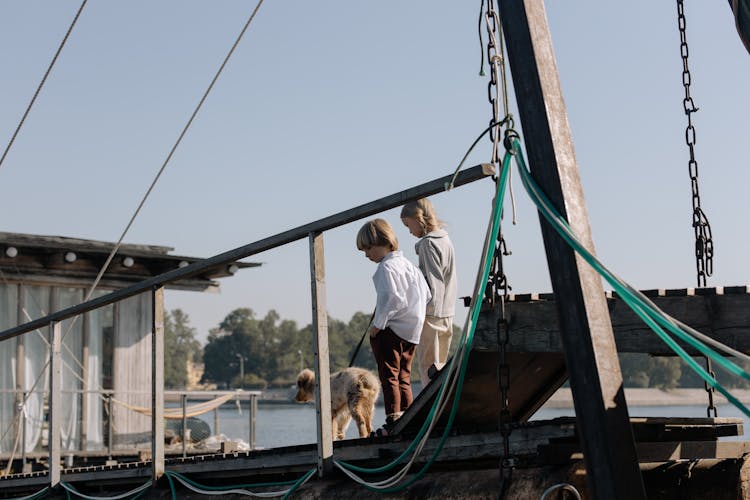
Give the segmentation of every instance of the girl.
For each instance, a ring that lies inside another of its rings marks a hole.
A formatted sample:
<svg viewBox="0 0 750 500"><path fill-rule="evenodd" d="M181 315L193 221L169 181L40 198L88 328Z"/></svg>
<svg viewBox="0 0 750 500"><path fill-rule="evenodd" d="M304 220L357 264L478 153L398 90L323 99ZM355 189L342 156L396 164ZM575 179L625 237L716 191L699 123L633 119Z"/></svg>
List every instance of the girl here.
<svg viewBox="0 0 750 500"><path fill-rule="evenodd" d="M432 203L428 199L424 198L404 205L401 212L402 221L412 235L419 238L415 246L419 261L419 267L426 279L432 294L432 300L427 304L426 316L419 344L416 351L422 383L424 387L445 364L452 339L453 319L455 314L456 288L456 276L453 245L441 222L437 217Z"/></svg>
<svg viewBox="0 0 750 500"><path fill-rule="evenodd" d="M398 249L398 241L390 224L382 219L375 219L364 224L357 234L356 243L359 250L364 251L366 257L378 265L373 277L377 298L375 313L369 330L371 346L376 360L384 397L386 424L390 424L397 420L412 403L413 397L410 384L412 359L422 331L427 303L430 299L430 291L421 272Z"/></svg>

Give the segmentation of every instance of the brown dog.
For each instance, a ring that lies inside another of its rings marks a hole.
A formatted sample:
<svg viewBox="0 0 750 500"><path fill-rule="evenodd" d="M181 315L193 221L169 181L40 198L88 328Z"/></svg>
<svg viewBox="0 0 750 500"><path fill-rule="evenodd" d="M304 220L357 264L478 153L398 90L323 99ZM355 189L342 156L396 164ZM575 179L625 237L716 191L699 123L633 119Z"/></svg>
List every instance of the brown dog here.
<svg viewBox="0 0 750 500"><path fill-rule="evenodd" d="M356 367L349 367L332 374L330 379L332 419L332 432L334 440L340 440L344 438L346 430L353 417L358 427L360 437L368 437L372 431L373 425L374 406L380 390L380 384L377 376L368 370ZM298 402L314 401L315 374L312 370L303 369L298 376L297 383L298 390L294 399Z"/></svg>

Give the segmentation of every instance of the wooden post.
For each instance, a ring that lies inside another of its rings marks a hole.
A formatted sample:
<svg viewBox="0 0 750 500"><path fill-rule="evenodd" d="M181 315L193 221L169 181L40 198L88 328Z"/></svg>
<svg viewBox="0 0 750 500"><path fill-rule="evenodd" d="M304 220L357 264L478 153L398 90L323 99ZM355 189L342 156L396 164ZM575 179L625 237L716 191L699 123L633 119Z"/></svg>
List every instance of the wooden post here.
<svg viewBox="0 0 750 500"><path fill-rule="evenodd" d="M108 461L112 461L113 451L114 430L113 427L113 396L112 392L109 392L106 399L108 411L107 428L107 441Z"/></svg>
<svg viewBox="0 0 750 500"><path fill-rule="evenodd" d="M61 347L62 339L60 322L51 322L49 328L50 362L50 381L49 404L48 436L49 458L49 473L50 487L54 488L59 484L61 476L61 440L62 410L61 406L62 398L62 364Z"/></svg>
<svg viewBox="0 0 750 500"><path fill-rule="evenodd" d="M188 437L187 414L187 394L183 393L181 396L182 414L182 455L184 459L187 455L187 443Z"/></svg>
<svg viewBox="0 0 750 500"><path fill-rule="evenodd" d="M25 385L25 371L26 367L25 350L25 341L26 335L22 335L17 338L16 351L16 406L18 411L22 412L26 404L27 395ZM17 287L17 311L16 324L20 325L25 322L24 311L24 290L20 283ZM20 418L22 427L16 430L22 434L21 448L22 450L22 469L25 473L26 461L26 415Z"/></svg>
<svg viewBox="0 0 750 500"><path fill-rule="evenodd" d="M587 469L587 481L595 499L644 499L645 495L623 390L622 378L609 316L600 276L573 252L540 215L542 231L552 285L556 300L567 367L574 399L579 435ZM586 209L544 7L543 0L510 0L499 2L501 18L530 167L536 180L588 249L594 252Z"/></svg>
<svg viewBox="0 0 750 500"><path fill-rule="evenodd" d="M82 351L81 364L83 368L81 373L82 377L81 406L81 428L79 446L80 450L84 451L87 449L88 433L88 416L91 409L89 403L89 392L91 388L89 381L89 365L90 325L90 315L87 313L83 315L83 328Z"/></svg>
<svg viewBox="0 0 750 500"><path fill-rule="evenodd" d="M20 428L21 436L21 457L22 473L31 472L26 470L27 466L26 457L27 427L27 420L26 415L22 406L20 406L17 408L20 415L20 420L21 430ZM25 405L26 398L28 393L26 391L22 391L22 396Z"/></svg>
<svg viewBox="0 0 750 500"><path fill-rule="evenodd" d="M152 420L152 482L154 486L164 472L164 340L164 287L153 287L151 304L152 308Z"/></svg>
<svg viewBox="0 0 750 500"><path fill-rule="evenodd" d="M256 447L256 432L257 410L257 394L250 394L249 402L249 428L248 433L250 450L254 450Z"/></svg>
<svg viewBox="0 0 750 500"><path fill-rule="evenodd" d="M319 232L311 232L309 235L311 278L312 304L313 319L312 323L315 334L314 343L315 352L316 392L317 435L318 445L318 476L322 477L332 470L333 449L332 438L332 420L330 388L329 354L325 278L323 235Z"/></svg>

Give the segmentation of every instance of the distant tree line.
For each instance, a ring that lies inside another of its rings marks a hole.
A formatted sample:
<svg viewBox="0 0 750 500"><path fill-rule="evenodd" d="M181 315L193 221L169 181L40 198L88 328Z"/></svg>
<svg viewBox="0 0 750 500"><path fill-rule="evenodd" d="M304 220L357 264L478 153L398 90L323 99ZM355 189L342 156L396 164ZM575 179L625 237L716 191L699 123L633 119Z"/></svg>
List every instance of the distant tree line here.
<svg viewBox="0 0 750 500"><path fill-rule="evenodd" d="M704 382L682 359L676 356L651 356L647 354L624 353L619 355L625 387L652 387L666 390L676 388L702 387ZM718 381L727 388L750 388L750 381L730 375L716 367L714 362L713 371ZM750 371L750 364L734 359L735 363L743 367L745 371ZM695 358L696 362L705 369L705 358Z"/></svg>
<svg viewBox="0 0 750 500"><path fill-rule="evenodd" d="M250 308L239 308L229 313L217 328L210 331L207 343L203 350L204 373L203 381L226 387L263 388L271 386L279 387L295 383L299 371L303 368L313 368L314 359L313 342L314 337L311 324L300 329L294 320L282 320L276 311L271 310L262 318L258 318ZM328 317L329 361L332 372L348 366L355 349L369 324L370 316L363 313L355 313L348 323ZM376 365L366 338L363 347L359 350L356 365L373 369Z"/></svg>
<svg viewBox="0 0 750 500"><path fill-rule="evenodd" d="M190 327L188 315L178 309L165 313L165 385L169 388L184 388L187 382L187 361L204 362L203 383L214 383L223 388L263 389L270 387L284 387L295 383L297 375L302 368L313 368L314 357L312 324L300 328L295 321L282 319L273 309L260 319L250 308L238 308L228 314L218 326L210 331L207 344L202 347L195 337L195 329ZM666 389L703 386L703 381L679 357L657 357L644 354L623 353L619 356L625 387L634 387ZM370 314L356 312L348 322L328 317L329 361L332 372L348 366L356 348L363 336L370 321ZM355 360L354 365L377 370L369 344L369 339L365 338ZM740 378L727 376L720 370L714 370L720 382L728 387L750 388L750 382ZM460 329L454 326L453 352L460 336ZM413 370L412 376L416 380L418 376L417 370ZM698 363L705 366L703 358L697 358Z"/></svg>

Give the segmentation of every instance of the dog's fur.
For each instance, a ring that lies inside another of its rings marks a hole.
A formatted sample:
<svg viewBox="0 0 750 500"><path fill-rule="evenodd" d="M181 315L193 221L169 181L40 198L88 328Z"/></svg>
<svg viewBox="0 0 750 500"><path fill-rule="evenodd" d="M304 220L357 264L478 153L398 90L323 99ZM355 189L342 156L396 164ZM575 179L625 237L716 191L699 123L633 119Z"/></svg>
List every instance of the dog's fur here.
<svg viewBox="0 0 750 500"><path fill-rule="evenodd" d="M352 417L357 424L360 437L367 437L371 434L373 427L374 405L380 391L380 383L377 376L366 369L355 367L350 367L331 374L330 380L333 440L339 440L344 439L346 430ZM314 401L315 373L311 370L305 369L300 372L297 381L297 393L294 401L301 402Z"/></svg>

